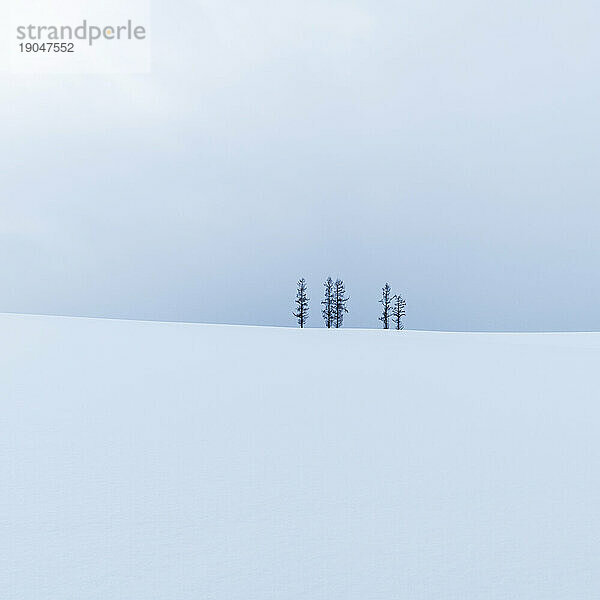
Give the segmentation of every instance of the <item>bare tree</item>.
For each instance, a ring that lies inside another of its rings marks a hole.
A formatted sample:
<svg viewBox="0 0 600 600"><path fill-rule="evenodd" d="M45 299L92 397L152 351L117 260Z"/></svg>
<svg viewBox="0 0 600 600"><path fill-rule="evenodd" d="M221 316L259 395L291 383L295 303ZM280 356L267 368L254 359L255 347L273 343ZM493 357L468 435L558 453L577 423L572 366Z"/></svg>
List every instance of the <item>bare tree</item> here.
<svg viewBox="0 0 600 600"><path fill-rule="evenodd" d="M329 276L324 284L325 292L324 299L321 303L323 306L322 313L327 329L332 327L334 320L335 307L334 298L334 284L332 278Z"/></svg>
<svg viewBox="0 0 600 600"><path fill-rule="evenodd" d="M302 278L298 281L297 288L297 293L295 302L296 304L296 310L292 315L296 317L301 328L303 328L308 318L309 307L308 303L309 299L306 294L307 290L307 286L304 278Z"/></svg>
<svg viewBox="0 0 600 600"><path fill-rule="evenodd" d="M402 320L406 313L405 310L406 302L399 293L392 298L393 302L392 311L392 319L395 324L395 329L399 330L403 330L404 326Z"/></svg>
<svg viewBox="0 0 600 600"><path fill-rule="evenodd" d="M391 288L387 282L382 289L382 297L379 301L383 306L382 316L378 318L383 324L383 329L389 329L389 323L391 307Z"/></svg>
<svg viewBox="0 0 600 600"><path fill-rule="evenodd" d="M341 279L337 279L334 286L334 324L335 328L339 328L343 325L344 313L348 312L346 304L349 298L345 296L345 289L343 281Z"/></svg>

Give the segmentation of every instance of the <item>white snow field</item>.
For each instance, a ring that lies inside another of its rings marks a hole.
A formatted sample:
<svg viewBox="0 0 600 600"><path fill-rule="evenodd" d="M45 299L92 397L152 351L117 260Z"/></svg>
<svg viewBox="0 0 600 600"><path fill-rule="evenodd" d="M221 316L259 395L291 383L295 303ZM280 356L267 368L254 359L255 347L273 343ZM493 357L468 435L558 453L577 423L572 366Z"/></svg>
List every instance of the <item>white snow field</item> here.
<svg viewBox="0 0 600 600"><path fill-rule="evenodd" d="M480 334L267 328L5 315L0 316L0 595L3 600L201 600L311 600L588 599L600 597L600 334Z"/></svg>

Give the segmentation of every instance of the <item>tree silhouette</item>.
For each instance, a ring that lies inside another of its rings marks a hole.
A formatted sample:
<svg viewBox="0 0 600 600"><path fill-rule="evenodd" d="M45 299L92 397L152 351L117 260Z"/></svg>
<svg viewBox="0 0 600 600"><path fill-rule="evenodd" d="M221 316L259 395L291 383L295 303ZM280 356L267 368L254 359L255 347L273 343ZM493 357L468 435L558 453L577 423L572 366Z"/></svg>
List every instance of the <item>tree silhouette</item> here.
<svg viewBox="0 0 600 600"><path fill-rule="evenodd" d="M398 330L403 330L404 326L402 320L406 313L405 312L406 302L399 293L392 298L393 302L392 311L392 319L395 324L395 328Z"/></svg>
<svg viewBox="0 0 600 600"><path fill-rule="evenodd" d="M325 290L324 299L321 303L323 305L322 314L327 328L331 328L334 320L335 305L334 302L334 284L332 278L328 277L324 285Z"/></svg>
<svg viewBox="0 0 600 600"><path fill-rule="evenodd" d="M337 279L334 286L334 324L336 328L340 328L343 324L344 314L348 312L346 304L349 298L345 297L345 289L343 281L341 279Z"/></svg>
<svg viewBox="0 0 600 600"><path fill-rule="evenodd" d="M308 303L309 299L306 294L307 286L304 278L301 278L298 282L297 287L297 291L295 303L296 303L296 310L292 315L296 317L301 328L303 328L308 317L309 307Z"/></svg>
<svg viewBox="0 0 600 600"><path fill-rule="evenodd" d="M382 316L378 318L383 324L383 329L389 329L389 321L391 306L391 288L387 282L382 289L382 297L379 301L383 306Z"/></svg>

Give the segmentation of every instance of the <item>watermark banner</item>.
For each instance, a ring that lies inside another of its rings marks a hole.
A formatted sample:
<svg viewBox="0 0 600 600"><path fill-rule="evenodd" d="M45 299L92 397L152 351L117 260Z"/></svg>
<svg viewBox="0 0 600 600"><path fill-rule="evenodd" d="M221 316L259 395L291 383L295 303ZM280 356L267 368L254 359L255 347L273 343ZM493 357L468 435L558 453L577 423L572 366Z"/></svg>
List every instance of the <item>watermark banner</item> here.
<svg viewBox="0 0 600 600"><path fill-rule="evenodd" d="M10 70L16 73L148 73L151 69L151 57L150 0L96 0L84 2L71 0L12 0L10 19Z"/></svg>

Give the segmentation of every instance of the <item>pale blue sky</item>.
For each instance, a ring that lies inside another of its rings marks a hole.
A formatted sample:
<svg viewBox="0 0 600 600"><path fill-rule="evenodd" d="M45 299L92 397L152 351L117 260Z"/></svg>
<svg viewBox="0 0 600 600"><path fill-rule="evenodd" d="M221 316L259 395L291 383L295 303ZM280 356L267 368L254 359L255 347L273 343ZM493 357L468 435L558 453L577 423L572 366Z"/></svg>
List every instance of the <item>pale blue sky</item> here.
<svg viewBox="0 0 600 600"><path fill-rule="evenodd" d="M600 9L595 2L516 1L328 2L246 1L154 3L151 29L153 68L151 75L21 77L0 72L0 283L0 311L28 312L231 323L294 325L291 315L296 278L306 276L314 303L309 326L322 326L317 305L325 276L343 276L351 299L346 326L377 327L379 289L387 281L407 297L408 328L459 330L600 330L600 244L598 237L600 174Z"/></svg>

